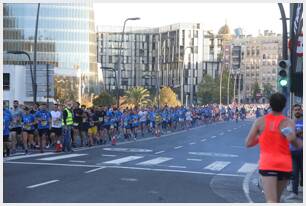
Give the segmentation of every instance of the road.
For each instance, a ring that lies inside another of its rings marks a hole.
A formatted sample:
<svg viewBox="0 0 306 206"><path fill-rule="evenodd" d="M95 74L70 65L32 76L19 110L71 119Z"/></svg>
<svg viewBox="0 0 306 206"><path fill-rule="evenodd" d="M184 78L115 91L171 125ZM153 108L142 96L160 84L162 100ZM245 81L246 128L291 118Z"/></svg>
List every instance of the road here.
<svg viewBox="0 0 306 206"><path fill-rule="evenodd" d="M240 122L221 122L202 126L188 130L171 133L164 135L159 138L155 137L142 138L134 141L119 142L116 146L102 145L90 148L78 148L72 153L59 153L47 152L42 154L36 153L25 155L20 154L4 159L4 203L64 203L68 202L77 203L199 203L221 203L264 202L263 195L254 185L256 181L256 172L258 157L258 148L246 149L244 145L244 140L252 124L251 119Z"/></svg>

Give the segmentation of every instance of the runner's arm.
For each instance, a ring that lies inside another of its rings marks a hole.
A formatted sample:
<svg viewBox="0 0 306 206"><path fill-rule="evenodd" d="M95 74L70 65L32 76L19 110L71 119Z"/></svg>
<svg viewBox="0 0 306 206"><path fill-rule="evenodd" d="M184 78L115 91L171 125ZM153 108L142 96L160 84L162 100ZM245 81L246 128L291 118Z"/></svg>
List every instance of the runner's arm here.
<svg viewBox="0 0 306 206"><path fill-rule="evenodd" d="M259 131L258 126L258 120L256 120L253 124L245 141L245 146L248 147L252 147L258 144L258 129Z"/></svg>

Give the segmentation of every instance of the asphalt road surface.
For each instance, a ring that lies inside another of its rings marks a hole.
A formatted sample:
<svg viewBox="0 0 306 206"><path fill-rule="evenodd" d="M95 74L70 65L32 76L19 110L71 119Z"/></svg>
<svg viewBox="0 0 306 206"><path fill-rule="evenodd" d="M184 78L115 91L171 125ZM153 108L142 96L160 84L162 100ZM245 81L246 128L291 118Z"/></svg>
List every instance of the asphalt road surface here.
<svg viewBox="0 0 306 206"><path fill-rule="evenodd" d="M121 141L116 146L102 145L89 148L78 148L72 153L57 153L51 152L26 154L18 154L4 159L4 194L3 199L5 203L123 203L235 203L264 202L263 195L256 186L256 173L258 157L258 147L248 149L244 147L244 140L252 124L252 119L238 122L221 122L202 126L188 130L170 133L159 137L147 137L138 139L134 141Z"/></svg>

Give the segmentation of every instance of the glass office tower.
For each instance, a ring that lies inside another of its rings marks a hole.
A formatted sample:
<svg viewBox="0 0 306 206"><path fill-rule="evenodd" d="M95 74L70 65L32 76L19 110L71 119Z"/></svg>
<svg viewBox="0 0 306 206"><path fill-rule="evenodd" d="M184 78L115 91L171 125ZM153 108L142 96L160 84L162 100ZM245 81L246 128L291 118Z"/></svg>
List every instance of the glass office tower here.
<svg viewBox="0 0 306 206"><path fill-rule="evenodd" d="M87 100L99 91L97 73L96 42L96 38L94 22L93 1L89 0L87 1L81 1L71 4L62 3L56 4L49 4L41 3L40 8L37 41L37 65L41 65L50 64L54 69L54 100L61 102L68 99L79 100L81 96L83 101ZM34 59L34 41L36 17L38 4L33 4L28 3L24 4L3 4L3 33L4 65L25 65L29 64L28 58L24 55L19 55L7 54L6 51L24 51L29 53L32 60Z"/></svg>

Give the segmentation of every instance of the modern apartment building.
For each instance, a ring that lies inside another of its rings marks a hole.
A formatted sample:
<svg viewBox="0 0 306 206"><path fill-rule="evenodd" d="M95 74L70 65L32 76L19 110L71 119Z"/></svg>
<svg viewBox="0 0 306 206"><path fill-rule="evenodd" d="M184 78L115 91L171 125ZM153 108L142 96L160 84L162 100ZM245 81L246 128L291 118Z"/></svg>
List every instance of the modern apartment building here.
<svg viewBox="0 0 306 206"><path fill-rule="evenodd" d="M138 86L142 86L149 89L154 92L160 87L165 86L171 86L178 95L182 102L186 103L186 98L188 103L192 102L196 104L196 98L197 86L202 80L204 74L208 74L214 77L219 74L221 65L220 55L222 48L224 35L222 30L219 35L214 35L211 31L205 30L203 24L199 23L181 23L155 28L131 28L127 27L124 36L122 53L123 63L121 79L121 90L125 90L132 87ZM100 63L104 80L104 89L113 91L116 87L116 74L117 64L121 42L122 27L99 26L97 30L98 54L98 62Z"/></svg>

